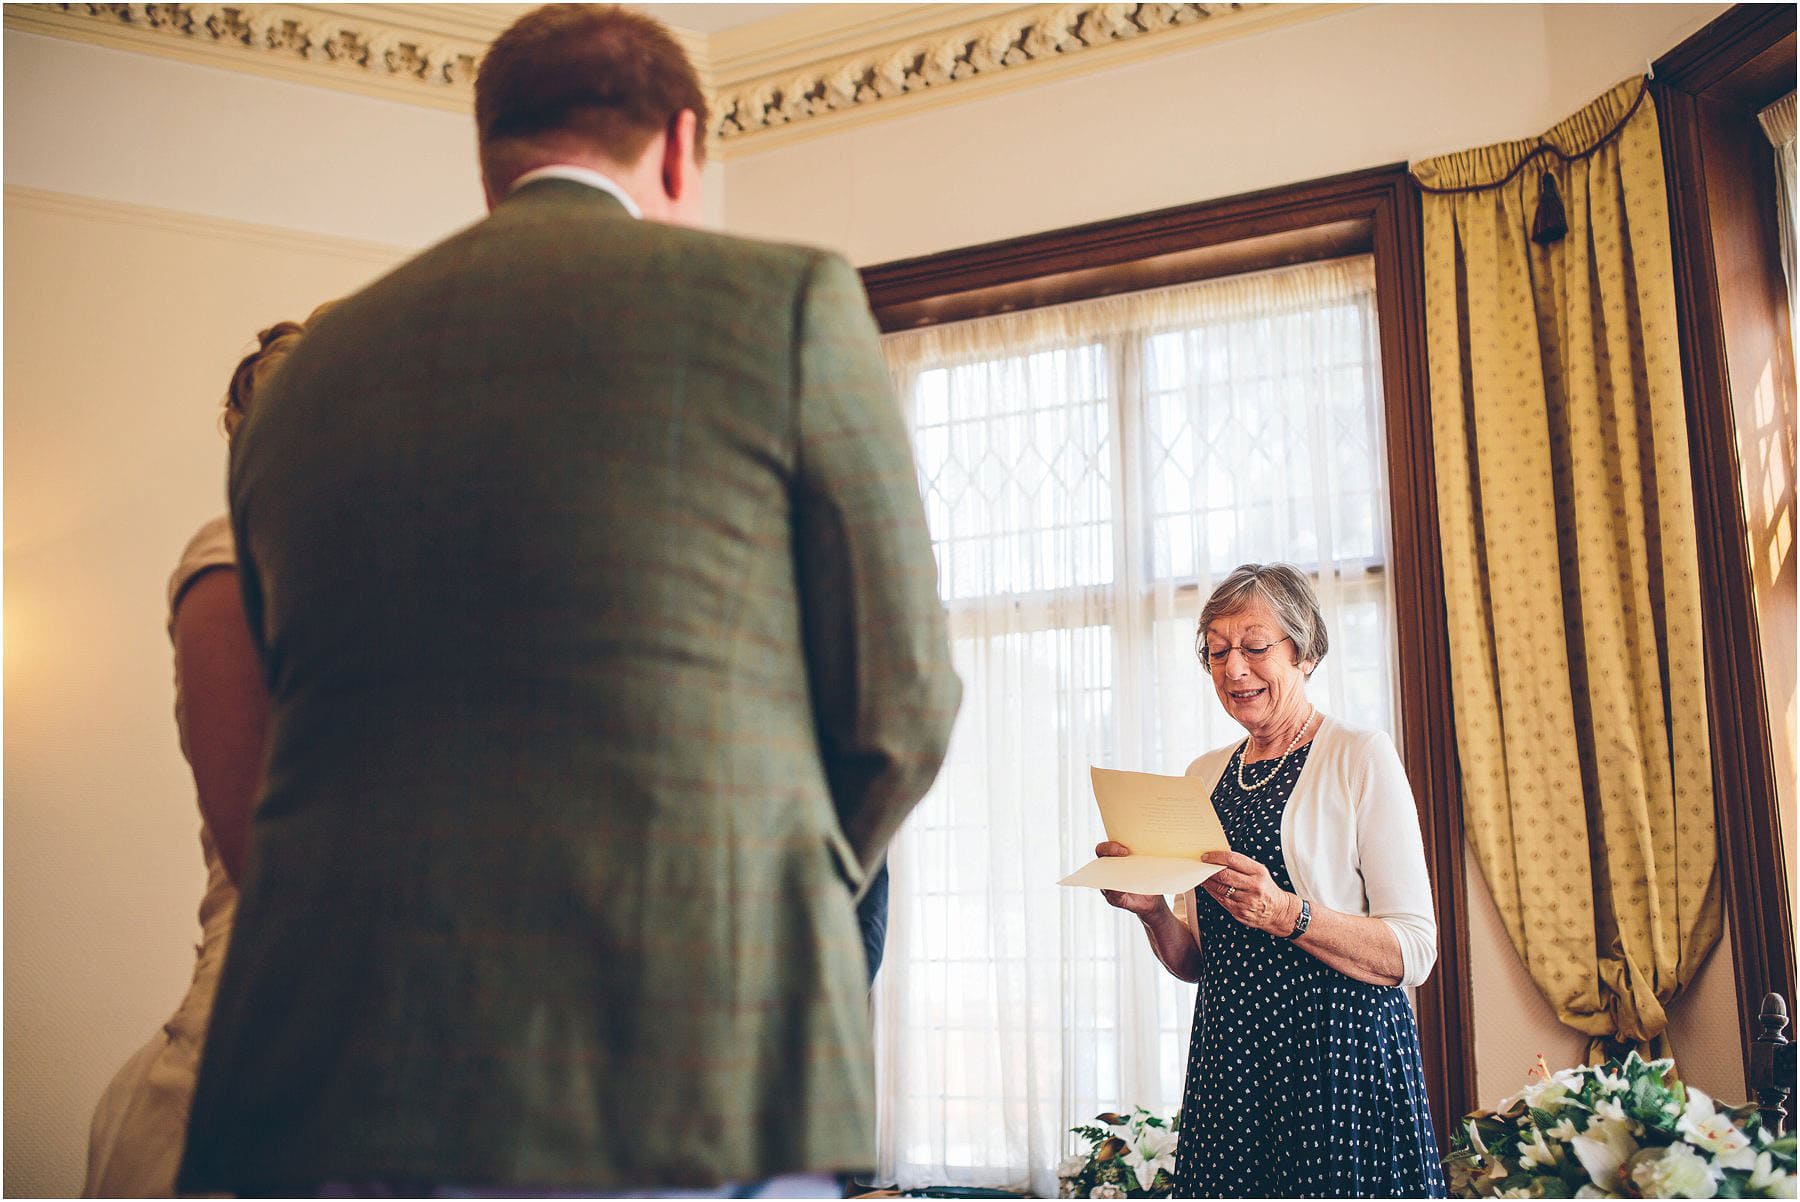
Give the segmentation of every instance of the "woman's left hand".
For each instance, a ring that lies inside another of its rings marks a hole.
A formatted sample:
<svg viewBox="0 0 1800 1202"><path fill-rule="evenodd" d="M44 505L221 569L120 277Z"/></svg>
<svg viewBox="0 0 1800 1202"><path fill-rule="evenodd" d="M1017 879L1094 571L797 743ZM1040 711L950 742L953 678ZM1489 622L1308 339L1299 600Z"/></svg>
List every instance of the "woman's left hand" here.
<svg viewBox="0 0 1800 1202"><path fill-rule="evenodd" d="M1266 866L1242 854L1230 851L1218 851L1205 854L1202 861L1225 866L1201 885L1234 919L1244 925L1282 937L1291 933L1297 919L1298 898L1275 884Z"/></svg>

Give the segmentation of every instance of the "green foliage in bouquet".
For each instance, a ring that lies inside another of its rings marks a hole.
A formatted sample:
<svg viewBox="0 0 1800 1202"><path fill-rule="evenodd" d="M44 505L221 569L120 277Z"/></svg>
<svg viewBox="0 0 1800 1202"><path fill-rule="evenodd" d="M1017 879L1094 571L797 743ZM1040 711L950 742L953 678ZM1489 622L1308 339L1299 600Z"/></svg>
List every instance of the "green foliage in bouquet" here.
<svg viewBox="0 0 1800 1202"><path fill-rule="evenodd" d="M1532 1082L1494 1109L1471 1112L1455 1133L1445 1165L1452 1196L1514 1198L1682 1198L1795 1197L1795 1140L1792 1134L1777 1138L1765 1128L1754 1105L1720 1110L1706 1094L1673 1078L1671 1060L1644 1061L1634 1052L1605 1064L1549 1072L1541 1057Z"/></svg>
<svg viewBox="0 0 1800 1202"><path fill-rule="evenodd" d="M1094 1124L1073 1127L1071 1133L1089 1142L1089 1151L1068 1156L1058 1167L1059 1197L1102 1199L1167 1197L1172 1193L1180 1114L1167 1121L1138 1106L1129 1116L1109 1112L1097 1116Z"/></svg>

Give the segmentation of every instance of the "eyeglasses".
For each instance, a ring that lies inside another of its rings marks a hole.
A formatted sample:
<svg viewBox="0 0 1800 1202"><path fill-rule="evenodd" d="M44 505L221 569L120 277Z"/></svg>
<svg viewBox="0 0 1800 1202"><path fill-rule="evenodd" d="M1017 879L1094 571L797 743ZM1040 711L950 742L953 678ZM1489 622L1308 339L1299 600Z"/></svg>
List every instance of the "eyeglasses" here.
<svg viewBox="0 0 1800 1202"><path fill-rule="evenodd" d="M1248 664L1254 665L1263 661L1271 650L1282 642L1291 641L1291 636L1284 637L1266 645L1231 645L1214 648L1208 645L1203 637L1196 640L1197 644L1196 650L1202 665L1210 671L1217 671L1224 667L1232 651L1241 652Z"/></svg>

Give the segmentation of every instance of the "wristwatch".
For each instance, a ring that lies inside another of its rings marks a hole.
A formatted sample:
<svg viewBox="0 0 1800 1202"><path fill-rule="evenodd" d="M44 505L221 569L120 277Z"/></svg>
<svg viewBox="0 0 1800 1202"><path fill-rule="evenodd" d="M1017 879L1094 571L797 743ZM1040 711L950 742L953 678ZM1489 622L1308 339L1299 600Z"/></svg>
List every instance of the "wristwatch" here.
<svg viewBox="0 0 1800 1202"><path fill-rule="evenodd" d="M1302 899L1298 916L1293 930L1285 937L1289 940L1296 940L1306 933L1310 925L1311 917L1310 900Z"/></svg>

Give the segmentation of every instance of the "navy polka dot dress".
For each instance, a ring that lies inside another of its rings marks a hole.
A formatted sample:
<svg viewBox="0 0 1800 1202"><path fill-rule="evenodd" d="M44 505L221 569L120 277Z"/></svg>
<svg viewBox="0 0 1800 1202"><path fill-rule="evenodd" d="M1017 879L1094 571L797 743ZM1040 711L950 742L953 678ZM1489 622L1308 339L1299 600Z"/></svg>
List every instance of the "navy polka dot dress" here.
<svg viewBox="0 0 1800 1202"><path fill-rule="evenodd" d="M1342 974L1287 940L1241 925L1204 888L1197 893L1202 966L1174 1179L1178 1197L1444 1197L1447 1189L1434 1141L1413 1014L1401 987L1368 985ZM1311 744L1294 752L1275 780L1251 792L1238 785L1239 748L1211 797L1233 849L1266 865L1279 888L1292 891L1279 833L1283 811L1307 759ZM1260 761L1244 771L1254 785L1274 766Z"/></svg>

